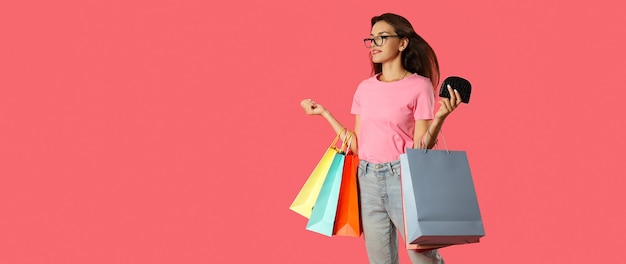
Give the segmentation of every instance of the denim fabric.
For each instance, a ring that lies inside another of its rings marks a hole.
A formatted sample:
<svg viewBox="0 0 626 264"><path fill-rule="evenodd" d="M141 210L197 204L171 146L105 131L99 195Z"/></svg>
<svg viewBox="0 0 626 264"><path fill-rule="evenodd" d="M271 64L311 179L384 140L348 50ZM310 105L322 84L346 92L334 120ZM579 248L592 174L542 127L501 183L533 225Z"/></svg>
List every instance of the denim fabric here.
<svg viewBox="0 0 626 264"><path fill-rule="evenodd" d="M404 240L404 223L403 219L400 174L400 161L376 164L361 160L358 169L358 175L360 191L362 220L363 230L368 258L371 264L398 264L398 240L397 233L399 232ZM408 254L413 264L444 264L443 260L436 249L424 252L418 252L414 250L408 250Z"/></svg>

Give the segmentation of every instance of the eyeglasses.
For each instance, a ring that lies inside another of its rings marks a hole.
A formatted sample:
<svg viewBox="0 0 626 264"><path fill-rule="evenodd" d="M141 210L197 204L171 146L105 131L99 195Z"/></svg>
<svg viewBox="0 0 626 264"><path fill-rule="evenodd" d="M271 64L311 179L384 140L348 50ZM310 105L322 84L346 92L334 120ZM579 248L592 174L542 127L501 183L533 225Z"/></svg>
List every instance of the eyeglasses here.
<svg viewBox="0 0 626 264"><path fill-rule="evenodd" d="M383 46L386 38L395 37L400 37L397 35L385 35L383 36L377 36L373 38L366 38L363 40L366 47L369 48L373 45L372 44L375 46Z"/></svg>

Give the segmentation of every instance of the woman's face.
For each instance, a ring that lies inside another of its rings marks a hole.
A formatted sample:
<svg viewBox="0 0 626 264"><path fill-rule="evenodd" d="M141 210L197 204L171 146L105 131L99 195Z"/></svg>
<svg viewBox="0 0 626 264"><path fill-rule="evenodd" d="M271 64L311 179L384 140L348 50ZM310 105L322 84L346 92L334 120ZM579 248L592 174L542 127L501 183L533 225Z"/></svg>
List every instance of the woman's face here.
<svg viewBox="0 0 626 264"><path fill-rule="evenodd" d="M372 56L372 61L375 63L382 63L390 61L400 57L401 55L401 51L403 48L403 41L397 35L395 29L391 25L384 21L380 21L375 23L372 27L370 37L371 38L375 39L377 43L372 42L370 47L370 51Z"/></svg>

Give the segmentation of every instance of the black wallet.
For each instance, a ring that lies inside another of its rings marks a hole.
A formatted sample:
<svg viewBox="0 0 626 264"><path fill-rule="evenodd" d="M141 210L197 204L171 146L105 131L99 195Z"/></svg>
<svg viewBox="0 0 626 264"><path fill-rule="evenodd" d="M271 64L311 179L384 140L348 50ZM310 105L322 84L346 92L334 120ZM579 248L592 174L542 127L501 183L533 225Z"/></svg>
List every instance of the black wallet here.
<svg viewBox="0 0 626 264"><path fill-rule="evenodd" d="M467 80L461 77L455 76L450 76L444 80L442 84L439 92L439 96L445 98L451 98L446 85L450 85L452 88L457 90L461 96L462 102L467 104L469 101L471 93L471 83Z"/></svg>

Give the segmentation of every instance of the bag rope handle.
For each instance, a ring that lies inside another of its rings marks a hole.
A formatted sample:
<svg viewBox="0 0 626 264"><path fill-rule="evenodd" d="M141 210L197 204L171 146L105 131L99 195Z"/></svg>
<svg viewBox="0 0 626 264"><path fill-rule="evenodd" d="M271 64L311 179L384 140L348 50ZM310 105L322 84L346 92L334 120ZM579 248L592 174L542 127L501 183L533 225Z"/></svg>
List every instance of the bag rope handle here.
<svg viewBox="0 0 626 264"><path fill-rule="evenodd" d="M447 154L450 154L450 151L447 144L444 133L442 128L439 133L442 136L443 140L446 150ZM425 143L424 140L420 140L419 148L420 147L424 146L424 153L426 153L428 149L427 148ZM431 137L432 137L432 135L429 130L428 128L427 131L427 135ZM438 144L438 140L436 140L435 145L436 147Z"/></svg>

